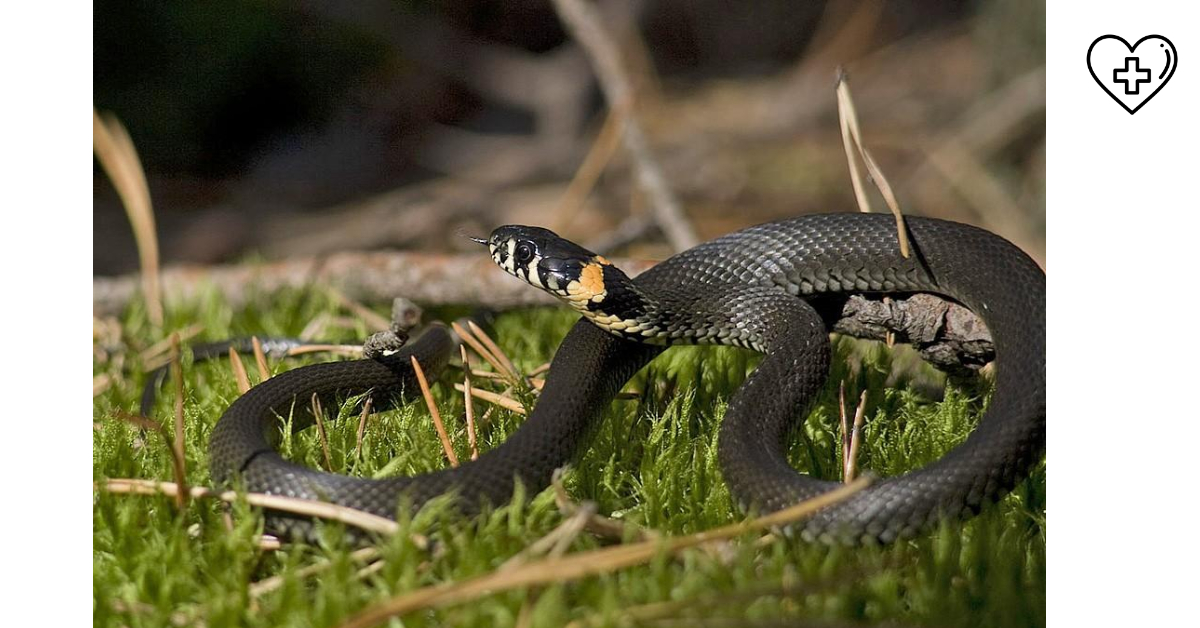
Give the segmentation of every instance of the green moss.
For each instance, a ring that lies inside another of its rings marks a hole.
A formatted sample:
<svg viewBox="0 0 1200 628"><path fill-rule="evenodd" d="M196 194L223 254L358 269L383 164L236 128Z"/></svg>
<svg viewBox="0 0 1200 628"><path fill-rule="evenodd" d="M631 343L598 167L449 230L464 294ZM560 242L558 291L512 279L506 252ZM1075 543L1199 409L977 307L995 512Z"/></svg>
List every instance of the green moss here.
<svg viewBox="0 0 1200 628"><path fill-rule="evenodd" d="M743 619L765 622L1028 626L1045 624L1045 464L1014 492L971 522L946 524L923 538L886 547L832 548L782 540L762 547L740 541L715 552L690 551L680 557L547 588L502 593L435 611L411 613L393 626L511 626L524 611L535 626L556 626L582 619L601 625L636 625L627 613L638 605L657 604L661 614L642 622ZM380 542L381 567L364 576L339 526L324 525L321 543L260 550L261 515L243 504L232 507L233 530L227 530L223 505L197 500L181 515L169 499L96 493L94 504L94 625L153 626L202 623L208 626L332 626L368 605L418 587L488 573L562 522L549 490L466 521L437 503L400 522L405 533ZM727 399L757 362L756 356L732 348L671 349L630 382L641 398L614 402L589 449L566 476L566 487L574 499L595 501L601 512L672 535L695 532L739 520L716 463L716 431ZM914 371L907 358L870 344L838 340L830 383L793 442L789 455L798 469L835 479L841 467L836 382L845 381L851 408L860 390L869 391L861 464L883 476L904 472L936 458L967 435L987 400L987 388L940 384L938 402L928 400L930 373ZM97 361L94 371L112 374L116 383L94 401L94 479L129 477L172 479L171 461L162 439L114 418L119 410L135 410L142 382L136 354L154 341L142 311L133 306L123 320L126 361ZM447 465L423 403L372 416L361 453L355 454L357 419L349 402L327 426L333 465L342 472L369 477L424 473ZM170 310L168 329L204 324L203 340L238 334L295 335L314 317L337 307L317 290L255 296L244 310L234 311L212 294ZM185 363L188 482L208 486L206 444L214 422L238 394L226 362ZM494 338L526 371L548 360L576 317L557 309L504 314L496 323ZM468 458L461 399L447 379L433 387L459 457ZM522 425L519 414L495 410L479 434L481 450L495 447ZM324 458L314 429L287 438L283 450L293 460L322 467ZM271 576L283 576L283 586L252 601L247 585ZM437 549L431 553L412 544L408 532L432 535ZM584 533L572 543L571 552L608 544ZM151 418L168 420L172 395L167 390ZM297 571L328 560L330 567L315 577L301 578ZM307 362L300 360L273 366L278 371Z"/></svg>

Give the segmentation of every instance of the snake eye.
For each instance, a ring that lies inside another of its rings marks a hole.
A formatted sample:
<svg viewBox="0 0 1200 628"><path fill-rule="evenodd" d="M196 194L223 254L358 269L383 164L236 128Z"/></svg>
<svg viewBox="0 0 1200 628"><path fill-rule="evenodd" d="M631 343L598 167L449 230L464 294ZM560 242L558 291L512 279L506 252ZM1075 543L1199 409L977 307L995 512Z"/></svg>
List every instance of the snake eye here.
<svg viewBox="0 0 1200 628"><path fill-rule="evenodd" d="M528 263L532 259L534 254L533 249L528 243L522 243L517 246L515 250L515 258L518 263L523 265Z"/></svg>

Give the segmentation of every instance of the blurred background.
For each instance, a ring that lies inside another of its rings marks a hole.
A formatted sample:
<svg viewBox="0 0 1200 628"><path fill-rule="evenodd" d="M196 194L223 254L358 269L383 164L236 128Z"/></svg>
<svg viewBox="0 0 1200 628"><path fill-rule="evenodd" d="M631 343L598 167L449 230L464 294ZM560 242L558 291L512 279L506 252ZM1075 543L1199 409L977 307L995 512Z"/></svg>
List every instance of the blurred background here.
<svg viewBox="0 0 1200 628"><path fill-rule="evenodd" d="M616 148L586 199L567 189L604 127L607 109L588 57L565 30L549 0L441 0L129 2L94 3L94 106L122 120L140 154L153 199L164 265L317 256L334 251L386 249L476 251L458 232L485 234L495 225L514 222L548 225L567 237L648 258L665 258L673 251L654 228L612 236L619 224L650 209L636 186L627 152ZM635 83L638 115L659 164L701 240L773 218L828 211L857 211L839 127L834 81L837 66L846 68L866 144L893 186L905 212L978 224L1009 238L1044 264L1045 134L1044 5L1034 0L761 1L738 4L709 0L601 0L596 3ZM94 275L115 275L137 270L137 250L118 197L100 167L94 167ZM887 211L873 190L876 211Z"/></svg>

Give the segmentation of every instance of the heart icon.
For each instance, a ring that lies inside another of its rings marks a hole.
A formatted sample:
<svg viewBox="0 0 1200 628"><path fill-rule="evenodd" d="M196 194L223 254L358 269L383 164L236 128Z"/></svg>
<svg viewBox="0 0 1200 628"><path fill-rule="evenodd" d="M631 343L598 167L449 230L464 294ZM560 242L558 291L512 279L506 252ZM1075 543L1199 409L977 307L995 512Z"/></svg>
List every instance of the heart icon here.
<svg viewBox="0 0 1200 628"><path fill-rule="evenodd" d="M1089 70L1098 84L1130 114L1134 114L1159 91L1170 79L1177 65L1177 53L1172 43L1163 36L1151 35L1142 38L1132 45L1119 36L1106 35L1096 39L1089 48L1087 59Z"/></svg>

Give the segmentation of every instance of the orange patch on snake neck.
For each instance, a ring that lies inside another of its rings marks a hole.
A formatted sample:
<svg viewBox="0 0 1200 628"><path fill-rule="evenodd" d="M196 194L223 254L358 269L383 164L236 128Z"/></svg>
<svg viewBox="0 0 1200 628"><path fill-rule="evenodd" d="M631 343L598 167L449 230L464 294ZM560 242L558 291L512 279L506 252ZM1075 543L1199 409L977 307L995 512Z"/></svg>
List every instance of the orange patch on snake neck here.
<svg viewBox="0 0 1200 628"><path fill-rule="evenodd" d="M603 271L601 266L597 264L590 264L584 267L581 273L579 281L582 287L589 292L594 297L605 293L605 286L603 278Z"/></svg>
<svg viewBox="0 0 1200 628"><path fill-rule="evenodd" d="M595 255L593 258L594 261L602 265L611 266L611 262L604 257L600 255Z"/></svg>

